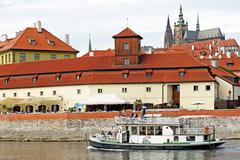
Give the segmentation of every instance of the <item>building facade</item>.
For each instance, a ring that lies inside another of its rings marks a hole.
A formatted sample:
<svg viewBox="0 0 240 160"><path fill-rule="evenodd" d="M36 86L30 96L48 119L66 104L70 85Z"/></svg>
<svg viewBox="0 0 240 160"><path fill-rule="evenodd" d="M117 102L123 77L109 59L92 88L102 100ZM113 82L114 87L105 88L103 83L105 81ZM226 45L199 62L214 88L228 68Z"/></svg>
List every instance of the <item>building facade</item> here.
<svg viewBox="0 0 240 160"><path fill-rule="evenodd" d="M43 60L58 59L71 58L75 58L78 51L73 48L69 45L69 36L67 33L65 36L65 42L61 40L46 30L46 29L42 28L41 23L39 20L34 27L29 27L24 30L25 31L18 32L16 33L16 37L12 38L8 38L7 34L2 35L0 43L0 64L7 64L23 62L36 61Z"/></svg>
<svg viewBox="0 0 240 160"><path fill-rule="evenodd" d="M88 53L81 58L44 61L19 63L2 65L0 73L0 108L2 112L7 109L11 111L34 112L46 112L63 111L76 105L80 104L97 94L114 94L132 104L139 98L146 104L151 104L152 108L172 108L195 109L214 109L214 103L218 93L216 80L211 73L208 65L205 65L187 54L178 53L154 54L145 54L140 51L142 37L134 32L130 28L126 28L120 33L113 36L115 43L115 49L102 51L89 51L93 54ZM201 102L204 105L195 105Z"/></svg>

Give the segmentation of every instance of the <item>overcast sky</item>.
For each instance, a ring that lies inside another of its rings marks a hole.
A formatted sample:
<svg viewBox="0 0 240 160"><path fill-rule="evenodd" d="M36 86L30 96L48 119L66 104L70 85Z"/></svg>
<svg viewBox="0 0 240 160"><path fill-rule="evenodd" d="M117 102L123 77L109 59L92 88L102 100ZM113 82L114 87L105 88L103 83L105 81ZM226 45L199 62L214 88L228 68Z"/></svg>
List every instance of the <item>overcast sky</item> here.
<svg viewBox="0 0 240 160"><path fill-rule="evenodd" d="M180 4L182 2L184 18L189 24L189 29L195 30L197 13L199 14L200 20L200 28L205 29L209 28L220 27L227 38L236 38L239 43L240 41L240 13L239 8L240 4L240 0L154 0L0 0L0 34L8 33L9 37L13 37L16 31L22 30L31 25L37 20L41 20L43 24L43 27L60 38L63 38L65 33L69 33L71 45L75 48L81 51L81 54L85 53L88 48L88 36L90 32L92 36L92 45L94 49L104 49L113 48L113 41L112 36L124 29L127 25L127 18L128 18L129 27L139 34L143 37L143 45L151 45L155 47L159 47L163 46L163 38L168 14L169 14L172 27L178 17Z"/></svg>

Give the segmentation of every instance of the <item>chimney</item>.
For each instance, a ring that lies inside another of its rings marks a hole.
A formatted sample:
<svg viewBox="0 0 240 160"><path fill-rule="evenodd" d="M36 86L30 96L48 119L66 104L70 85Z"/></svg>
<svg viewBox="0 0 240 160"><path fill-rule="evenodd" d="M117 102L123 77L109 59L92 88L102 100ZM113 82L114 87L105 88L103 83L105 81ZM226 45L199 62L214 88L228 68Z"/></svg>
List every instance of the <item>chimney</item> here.
<svg viewBox="0 0 240 160"><path fill-rule="evenodd" d="M213 60L212 58L211 63L211 65L215 68L219 67L218 66L218 61L217 60Z"/></svg>
<svg viewBox="0 0 240 160"><path fill-rule="evenodd" d="M210 43L209 45L209 49L211 52L212 49L212 45Z"/></svg>
<svg viewBox="0 0 240 160"><path fill-rule="evenodd" d="M219 51L215 52L215 56L216 58L219 54Z"/></svg>
<svg viewBox="0 0 240 160"><path fill-rule="evenodd" d="M65 43L69 45L69 34L65 34L65 38L64 36L65 40L64 38Z"/></svg>
<svg viewBox="0 0 240 160"><path fill-rule="evenodd" d="M1 41L6 41L8 39L8 35L6 34L2 34L1 37Z"/></svg>
<svg viewBox="0 0 240 160"><path fill-rule="evenodd" d="M213 39L212 44L212 46L215 46L215 41Z"/></svg>
<svg viewBox="0 0 240 160"><path fill-rule="evenodd" d="M195 46L193 44L192 46L192 51L194 51L195 50Z"/></svg>
<svg viewBox="0 0 240 160"><path fill-rule="evenodd" d="M226 53L227 57L227 58L231 58L231 52L229 51Z"/></svg>
<svg viewBox="0 0 240 160"><path fill-rule="evenodd" d="M38 20L36 23L36 27L38 32L41 33L42 31L42 25L41 21Z"/></svg>
<svg viewBox="0 0 240 160"><path fill-rule="evenodd" d="M209 55L209 59L212 59L212 55Z"/></svg>
<svg viewBox="0 0 240 160"><path fill-rule="evenodd" d="M90 57L93 57L94 56L94 52L90 51L89 54Z"/></svg>

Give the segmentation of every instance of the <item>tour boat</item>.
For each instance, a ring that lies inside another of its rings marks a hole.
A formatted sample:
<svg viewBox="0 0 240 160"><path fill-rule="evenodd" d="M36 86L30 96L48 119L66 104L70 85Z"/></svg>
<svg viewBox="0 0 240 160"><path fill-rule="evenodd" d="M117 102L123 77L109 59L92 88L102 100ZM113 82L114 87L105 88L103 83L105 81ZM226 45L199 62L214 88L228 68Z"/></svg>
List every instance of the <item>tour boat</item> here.
<svg viewBox="0 0 240 160"><path fill-rule="evenodd" d="M226 141L215 138L215 127L212 125L205 125L204 127L198 128L195 127L188 122L185 117L169 118L171 117L161 117L153 115L147 116L146 115L143 117L116 117L115 119L117 126L108 132L103 132L90 137L89 142L91 147L102 149L113 149L136 150L166 150L205 149L214 149L221 145Z"/></svg>

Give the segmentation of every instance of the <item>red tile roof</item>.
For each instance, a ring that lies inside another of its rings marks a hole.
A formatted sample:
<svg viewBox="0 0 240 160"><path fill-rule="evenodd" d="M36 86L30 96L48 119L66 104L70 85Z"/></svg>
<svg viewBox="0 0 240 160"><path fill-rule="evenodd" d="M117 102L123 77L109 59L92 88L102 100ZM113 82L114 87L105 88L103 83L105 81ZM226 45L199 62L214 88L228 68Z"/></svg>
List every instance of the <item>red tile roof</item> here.
<svg viewBox="0 0 240 160"><path fill-rule="evenodd" d="M177 53L173 53L167 54L147 54L141 55L141 63L138 65L131 65L127 66L119 65L115 65L115 56L96 56L90 57L88 56L79 58L55 60L33 62L29 62L1 65L0 68L0 88L17 88L30 87L53 86L73 85L82 84L109 84L132 83L147 83L170 82L203 82L214 81L214 78L210 74L208 70L208 66L193 58L187 54ZM179 74L179 69L185 69L185 74L182 78ZM129 74L128 78L124 78L122 74L127 69ZM152 71L152 76L150 79L145 72L150 70ZM56 80L56 74L58 74L61 73L60 80ZM9 77L9 82L5 85L4 80ZM33 82L33 77L37 77L37 81ZM76 75L80 76L79 80L76 79Z"/></svg>
<svg viewBox="0 0 240 160"><path fill-rule="evenodd" d="M211 39L213 40L197 41L199 42L186 43L182 45L175 45L169 48L164 49L165 50L158 49L156 49L154 53L158 54L160 53L164 53L164 50L167 51L181 51L186 52L192 56L200 58L200 55L201 57L203 53L205 54L204 58L208 58L210 56L208 55L213 55L218 51L220 51L220 47L225 47L229 46L230 47L234 46L238 46L238 45L235 39L229 39L225 40L217 39ZM194 50L191 49L193 49L192 47L194 46ZM211 50L209 49L210 47L211 45Z"/></svg>
<svg viewBox="0 0 240 160"><path fill-rule="evenodd" d="M223 40L220 42L220 46L224 46L222 47L229 46L238 46L238 44L236 40L234 39L226 39L228 40Z"/></svg>
<svg viewBox="0 0 240 160"><path fill-rule="evenodd" d="M94 57L95 56L114 56L115 55L115 51L111 49L107 49L109 50L93 50L92 52ZM88 53L85 54L81 57L86 57L90 56L90 55L89 51Z"/></svg>
<svg viewBox="0 0 240 160"><path fill-rule="evenodd" d="M124 38L133 37L137 37L141 39L144 39L139 35L137 34L132 30L128 27L124 29L124 30L117 34L112 37L115 38Z"/></svg>
<svg viewBox="0 0 240 160"><path fill-rule="evenodd" d="M12 64L0 65L0 76L24 75L29 74L35 74L54 73L65 72L80 71L103 70L108 70L131 69L149 69L156 68L160 69L169 68L200 68L208 66L191 57L190 55L181 53L173 53L169 54L167 53L165 54L145 54L141 55L141 63L138 65L115 65L115 56L102 56L84 57L68 59L51 60L45 61L31 62L27 62Z"/></svg>
<svg viewBox="0 0 240 160"><path fill-rule="evenodd" d="M237 76L237 75L233 73L235 72L232 72L221 65L222 62L224 62L220 60L222 59L216 59L218 62L219 63L220 61L220 65L218 64L218 67L213 67L211 64L211 60L209 59L201 59L201 63L202 62L209 65L211 72L213 76L217 76L223 79L229 83L235 85L240 85L239 83L234 82L234 78L238 77ZM222 60L226 61L224 60L230 60L225 58ZM231 59L230 62L232 63Z"/></svg>
<svg viewBox="0 0 240 160"><path fill-rule="evenodd" d="M151 78L147 77L144 70L133 70L129 71L129 75L128 78L124 78L121 71L99 71L83 72L79 80L77 80L74 73L62 73L60 80L56 80L55 74L39 75L37 81L33 83L32 76L21 76L11 77L6 85L4 82L5 78L0 78L0 88L26 88L35 87L58 86L74 85L85 84L118 84L141 83L175 83L198 82L207 82L214 81L214 79L209 73L207 69L187 69L184 76L180 78L178 70L166 69L168 70L153 70Z"/></svg>
<svg viewBox="0 0 240 160"><path fill-rule="evenodd" d="M0 43L0 51L4 51L13 49L26 50L32 50L51 51L56 51L71 52L78 53L78 51L73 48L69 45L64 42L46 30L44 29L43 28L41 33L38 32L36 28L27 27L24 31L23 31L16 37ZM35 41L36 43L37 44L32 44L28 41L30 41L30 39ZM50 45L48 41L53 41L54 45Z"/></svg>

